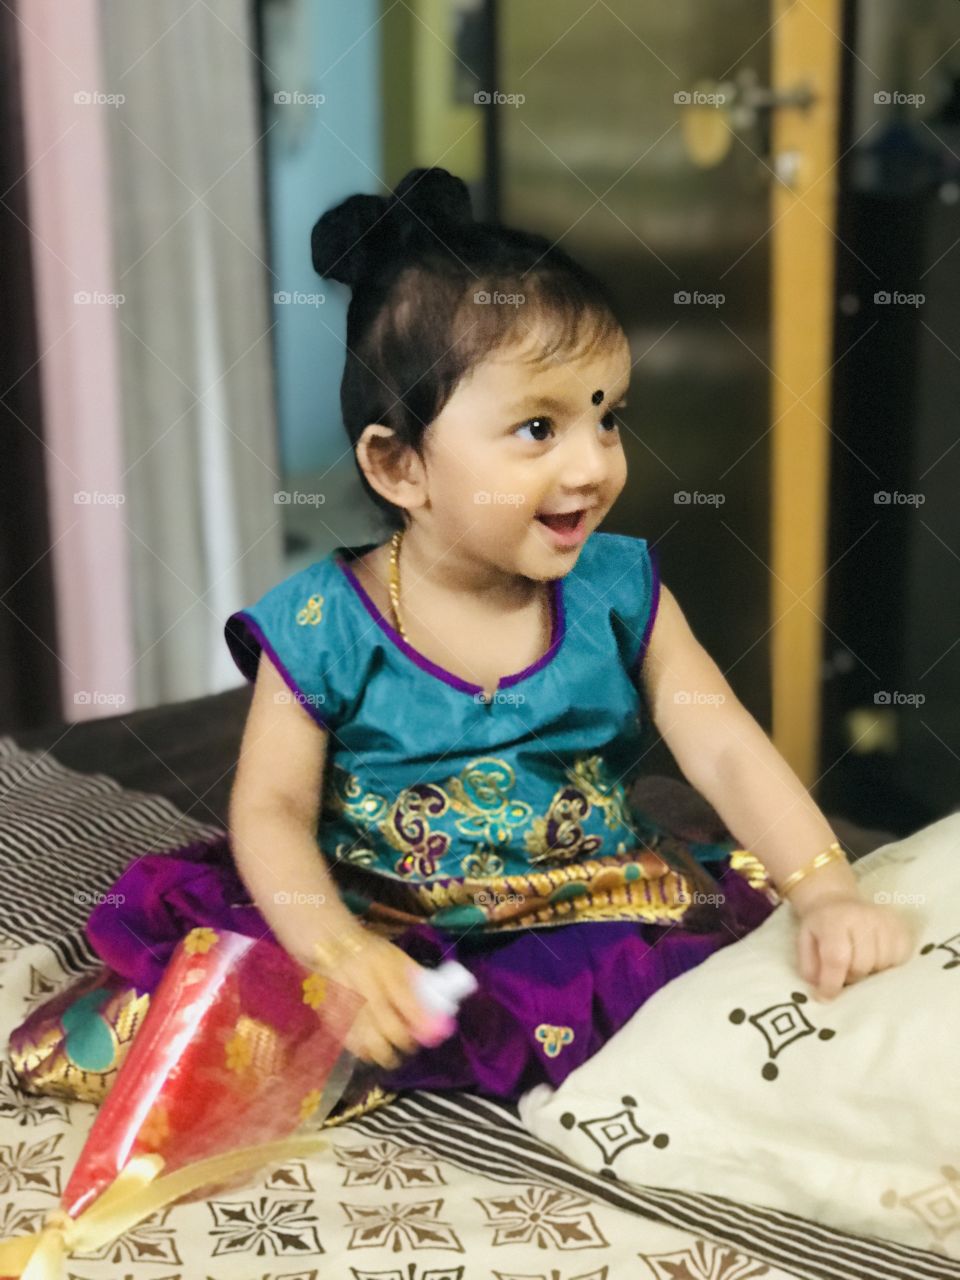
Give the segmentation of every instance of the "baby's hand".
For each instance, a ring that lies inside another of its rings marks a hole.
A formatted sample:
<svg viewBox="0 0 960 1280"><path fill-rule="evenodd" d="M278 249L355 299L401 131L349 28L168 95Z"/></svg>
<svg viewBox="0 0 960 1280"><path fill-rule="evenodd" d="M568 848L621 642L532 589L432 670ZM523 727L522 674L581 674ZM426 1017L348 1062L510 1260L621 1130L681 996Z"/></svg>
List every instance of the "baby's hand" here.
<svg viewBox="0 0 960 1280"><path fill-rule="evenodd" d="M814 902L802 913L798 937L798 966L801 978L817 987L815 999L833 999L846 984L862 979L875 972L902 964L912 952L913 940L905 924L894 908L868 902L858 896L830 897Z"/></svg>
<svg viewBox="0 0 960 1280"><path fill-rule="evenodd" d="M395 945L362 926L352 922L340 930L324 958L322 951L311 967L363 996L366 1002L360 1009L344 1042L345 1048L363 1061L376 1063L390 1071L401 1064L401 1055L413 1053L426 1041L431 1015L420 1004L415 993L420 966Z"/></svg>

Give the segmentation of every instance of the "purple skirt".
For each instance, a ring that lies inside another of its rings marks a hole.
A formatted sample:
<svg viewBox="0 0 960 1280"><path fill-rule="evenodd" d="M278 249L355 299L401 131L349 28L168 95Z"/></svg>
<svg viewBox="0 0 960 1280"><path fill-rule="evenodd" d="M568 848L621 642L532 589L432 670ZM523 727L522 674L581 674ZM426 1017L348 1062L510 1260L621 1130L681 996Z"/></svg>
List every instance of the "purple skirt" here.
<svg viewBox="0 0 960 1280"><path fill-rule="evenodd" d="M444 959L457 959L477 977L478 990L461 1004L457 1034L433 1049L422 1049L380 1080L385 1088L465 1088L511 1100L542 1081L555 1086L602 1047L659 988L762 923L775 907L724 861L714 865L734 921L717 933L692 934L679 927L616 921L587 921L480 940L449 940L429 925L415 926L395 941L416 960L433 965Z"/></svg>
<svg viewBox="0 0 960 1280"><path fill-rule="evenodd" d="M368 1074L385 1089L464 1089L512 1101L539 1082L557 1086L572 1070L587 1060L662 986L760 925L776 907L762 886L756 887L724 857L708 865L723 897L723 926L714 932L692 932L679 924L660 925L625 921L586 921L500 933L474 933L458 938L427 923L412 925L391 940L417 962L430 966L455 958L475 975L479 988L461 1004L457 1033L437 1047L420 1049L390 1073L375 1067ZM141 990L153 991L177 942L194 926L207 925L253 936L273 935L238 878L226 839L212 844L188 846L171 854L145 856L132 863L112 888L117 900L95 906L87 923L87 936L105 964Z"/></svg>

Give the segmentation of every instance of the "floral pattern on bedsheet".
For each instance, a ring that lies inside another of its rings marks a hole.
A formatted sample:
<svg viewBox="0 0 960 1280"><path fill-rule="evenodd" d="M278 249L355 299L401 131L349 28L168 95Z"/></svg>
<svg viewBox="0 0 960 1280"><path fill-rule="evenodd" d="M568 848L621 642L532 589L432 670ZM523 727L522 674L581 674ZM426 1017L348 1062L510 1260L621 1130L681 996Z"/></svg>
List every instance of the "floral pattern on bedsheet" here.
<svg viewBox="0 0 960 1280"><path fill-rule="evenodd" d="M330 1152L270 1169L244 1189L160 1211L102 1249L69 1259L66 1273L70 1280L316 1280L329 1276L352 1280L571 1280L669 1280L785 1280L792 1275L738 1251L531 1177L505 1181L469 1171L420 1144L370 1137L347 1122L330 1129ZM7 1060L0 1066L0 1237L39 1230L44 1214L55 1206L96 1112L94 1105L21 1092ZM1 964L3 1039L37 1002L76 976L62 972L54 952L39 943L21 948L6 939Z"/></svg>

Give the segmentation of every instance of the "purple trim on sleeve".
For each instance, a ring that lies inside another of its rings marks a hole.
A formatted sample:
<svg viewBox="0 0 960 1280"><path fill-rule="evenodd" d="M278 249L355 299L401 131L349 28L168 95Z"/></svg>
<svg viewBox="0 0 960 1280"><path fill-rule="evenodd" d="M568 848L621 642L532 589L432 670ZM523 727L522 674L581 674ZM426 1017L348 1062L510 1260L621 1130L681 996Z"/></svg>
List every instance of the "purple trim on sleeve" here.
<svg viewBox="0 0 960 1280"><path fill-rule="evenodd" d="M660 577L658 552L652 547L648 549L652 570L651 603L649 612L639 650L633 665L639 679L639 674L646 652L659 606L660 596Z"/></svg>
<svg viewBox="0 0 960 1280"><path fill-rule="evenodd" d="M465 680L435 663L417 650L388 622L372 600L347 562L334 553L333 560L343 572L368 614L397 648L407 656L423 671L458 689L473 695L484 691L483 686ZM563 638L565 627L562 587L562 579L553 579L551 585L552 640L547 652L534 663L520 672L500 679L497 688L514 684L533 675L553 658Z"/></svg>
<svg viewBox="0 0 960 1280"><path fill-rule="evenodd" d="M332 727L320 714L317 708L300 688L253 617L243 609L230 615L225 625L225 636L229 651L244 678L253 683L256 679L261 651L265 651L300 704L322 729L332 733Z"/></svg>

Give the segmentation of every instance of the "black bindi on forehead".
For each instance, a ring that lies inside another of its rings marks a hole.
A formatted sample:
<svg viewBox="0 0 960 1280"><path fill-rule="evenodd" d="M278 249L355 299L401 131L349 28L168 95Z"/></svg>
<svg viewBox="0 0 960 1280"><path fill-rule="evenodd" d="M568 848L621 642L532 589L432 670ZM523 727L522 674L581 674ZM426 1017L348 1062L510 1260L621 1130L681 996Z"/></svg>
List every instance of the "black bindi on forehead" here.
<svg viewBox="0 0 960 1280"><path fill-rule="evenodd" d="M598 389L593 393L591 398L594 405L600 404L604 397L604 393L602 389Z"/></svg>

